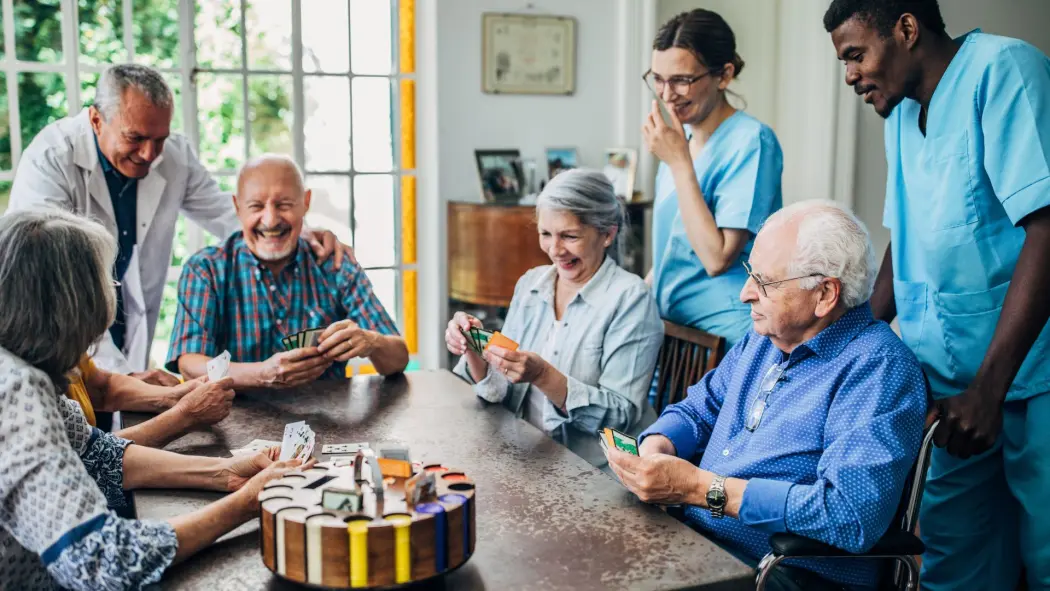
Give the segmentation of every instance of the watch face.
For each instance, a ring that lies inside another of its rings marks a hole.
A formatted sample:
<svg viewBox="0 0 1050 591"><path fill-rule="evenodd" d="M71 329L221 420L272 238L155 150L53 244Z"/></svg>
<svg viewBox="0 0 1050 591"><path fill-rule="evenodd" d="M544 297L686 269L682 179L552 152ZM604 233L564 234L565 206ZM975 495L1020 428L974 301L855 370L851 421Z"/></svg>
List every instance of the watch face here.
<svg viewBox="0 0 1050 591"><path fill-rule="evenodd" d="M706 500L709 506L715 508L720 508L725 506L727 498L723 490L709 490L706 496Z"/></svg>

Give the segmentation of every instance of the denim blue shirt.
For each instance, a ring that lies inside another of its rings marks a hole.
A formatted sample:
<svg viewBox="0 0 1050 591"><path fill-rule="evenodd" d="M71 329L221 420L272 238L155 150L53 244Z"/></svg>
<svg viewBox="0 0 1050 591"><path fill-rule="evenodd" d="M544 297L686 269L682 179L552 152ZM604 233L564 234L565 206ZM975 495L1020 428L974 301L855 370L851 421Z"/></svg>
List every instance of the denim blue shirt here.
<svg viewBox="0 0 1050 591"><path fill-rule="evenodd" d="M106 183L111 199L117 228L117 239L118 250L114 272L117 280L122 280L128 268L137 240L137 179L126 177L115 168L101 151L96 135L95 142L98 159L103 170ZM117 289L118 313L113 324L109 329L115 344L118 348L123 348L126 330L123 300L123 290Z"/></svg>
<svg viewBox="0 0 1050 591"><path fill-rule="evenodd" d="M852 310L788 355L752 330L732 349L718 367L689 389L686 400L667 407L657 421L642 435L663 434L673 442L678 456L698 463L700 468L720 475L748 480L738 518L713 519L705 508L687 506L686 515L702 531L757 560L769 551L768 538L773 533L789 531L856 553L868 549L884 534L898 507L906 479L920 447L926 407L925 383L918 361L885 323L874 320L868 303ZM797 563L841 584L867 586L876 583L876 565L869 561L841 560ZM752 433L745 428L747 416L765 374L776 363L787 369L772 391L760 423Z"/></svg>

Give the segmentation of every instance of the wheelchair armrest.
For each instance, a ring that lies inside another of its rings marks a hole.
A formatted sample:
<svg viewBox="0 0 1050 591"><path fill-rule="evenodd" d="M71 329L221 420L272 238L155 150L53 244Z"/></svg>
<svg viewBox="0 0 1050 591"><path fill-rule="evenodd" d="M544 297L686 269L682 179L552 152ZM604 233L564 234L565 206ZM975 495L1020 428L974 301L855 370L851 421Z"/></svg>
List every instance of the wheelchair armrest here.
<svg viewBox="0 0 1050 591"><path fill-rule="evenodd" d="M911 533L900 530L890 530L870 549L865 553L855 554L821 542L791 533L778 533L771 536L769 541L773 554L786 557L867 557L920 555L924 553L925 547L919 538Z"/></svg>

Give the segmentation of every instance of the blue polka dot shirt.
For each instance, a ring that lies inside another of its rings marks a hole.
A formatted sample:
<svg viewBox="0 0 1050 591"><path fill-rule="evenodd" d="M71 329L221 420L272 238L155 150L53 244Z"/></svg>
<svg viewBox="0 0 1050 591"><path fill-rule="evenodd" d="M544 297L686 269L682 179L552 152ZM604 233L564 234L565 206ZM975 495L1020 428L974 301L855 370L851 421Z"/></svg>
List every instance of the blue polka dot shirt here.
<svg viewBox="0 0 1050 591"><path fill-rule="evenodd" d="M667 407L657 421L641 435L661 434L673 441L678 456L693 461L703 470L748 481L738 518L713 519L706 508L687 506L686 517L700 530L757 561L769 551L768 537L775 532L792 532L853 552L867 551L887 530L899 504L903 488L920 447L926 407L925 382L917 359L884 322L874 320L868 304L855 308L788 355L752 330L731 350L719 366L690 388L684 401ZM863 588L877 584L877 562L847 559L791 562L841 584ZM755 427L757 400L765 400L766 407Z"/></svg>

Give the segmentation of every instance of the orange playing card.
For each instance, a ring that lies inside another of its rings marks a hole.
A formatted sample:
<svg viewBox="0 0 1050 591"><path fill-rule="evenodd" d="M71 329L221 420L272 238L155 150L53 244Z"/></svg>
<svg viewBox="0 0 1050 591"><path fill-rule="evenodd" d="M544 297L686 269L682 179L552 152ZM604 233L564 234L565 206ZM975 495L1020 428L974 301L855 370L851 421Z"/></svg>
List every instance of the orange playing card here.
<svg viewBox="0 0 1050 591"><path fill-rule="evenodd" d="M515 351L518 349L519 345L515 342L501 334L499 331L495 331L490 338L485 348L487 350L488 347L495 345L499 346L511 351Z"/></svg>
<svg viewBox="0 0 1050 591"><path fill-rule="evenodd" d="M408 478L412 476L412 468L411 463L406 461L388 458L377 458L381 471L384 476L391 476L401 478Z"/></svg>

